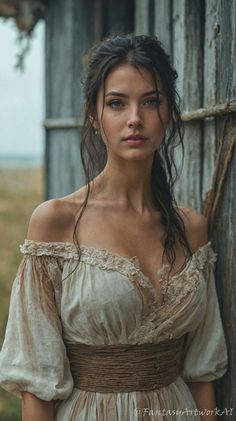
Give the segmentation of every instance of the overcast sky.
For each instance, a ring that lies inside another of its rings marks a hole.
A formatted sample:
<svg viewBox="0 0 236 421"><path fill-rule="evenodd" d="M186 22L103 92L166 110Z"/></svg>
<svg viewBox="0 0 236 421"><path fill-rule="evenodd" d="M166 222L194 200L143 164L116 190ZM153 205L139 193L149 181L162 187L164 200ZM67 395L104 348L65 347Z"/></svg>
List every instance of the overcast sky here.
<svg viewBox="0 0 236 421"><path fill-rule="evenodd" d="M20 46L17 42L17 31L12 20L4 21L0 18L0 126L0 156L7 155L43 155L44 132L42 126L44 115L44 23L40 21L35 29L35 35L31 43L31 49L25 59L25 68L23 73L18 70L14 69L17 54L20 50Z"/></svg>

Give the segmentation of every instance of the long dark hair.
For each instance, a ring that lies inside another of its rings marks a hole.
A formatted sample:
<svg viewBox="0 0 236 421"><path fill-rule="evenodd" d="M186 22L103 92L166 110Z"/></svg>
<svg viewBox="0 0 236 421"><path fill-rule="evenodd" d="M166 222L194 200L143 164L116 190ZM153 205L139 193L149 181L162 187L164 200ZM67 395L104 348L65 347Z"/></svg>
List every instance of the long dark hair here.
<svg viewBox="0 0 236 421"><path fill-rule="evenodd" d="M156 91L158 96L156 77L159 75L168 104L169 111L172 118L164 138L158 150L155 151L151 174L151 189L155 207L161 214L161 221L165 229L165 234L162 239L163 251L162 260L165 252L172 269L176 257L175 245L179 242L187 255L192 255L185 231L185 225L174 197L173 188L175 182L178 177L178 171L174 159L174 150L176 146L181 146L182 158L184 154L184 147L183 143L184 127L181 119L179 106L180 100L176 87L177 72L171 64L170 58L164 50L161 43L156 37L130 34L126 35L118 35L107 38L96 47L91 50L91 56L88 66L86 79L84 83L85 103L85 116L81 136L81 156L87 188L87 194L76 221L73 236L73 240L80 255L80 247L77 234L78 224L87 205L90 192L90 184L94 177L104 169L107 159L107 151L101 137L96 135L93 127L93 123L96 113L96 107L98 91L103 87L103 99L104 97L104 84L107 77L114 68L127 62L138 69L145 68L150 72L154 79L156 86Z"/></svg>

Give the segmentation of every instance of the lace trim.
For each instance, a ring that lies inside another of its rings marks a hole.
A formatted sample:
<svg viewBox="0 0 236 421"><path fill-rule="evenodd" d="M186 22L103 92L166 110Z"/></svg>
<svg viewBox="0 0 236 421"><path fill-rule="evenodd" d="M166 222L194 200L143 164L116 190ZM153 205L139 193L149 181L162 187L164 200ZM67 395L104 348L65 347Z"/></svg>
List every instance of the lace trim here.
<svg viewBox="0 0 236 421"><path fill-rule="evenodd" d="M137 257L127 258L111 252L104 248L98 248L91 246L84 245L80 245L81 253L80 260L99 267L105 270L122 270L122 272L126 274L138 271L141 271L139 261ZM73 243L67 242L34 242L36 241L26 239L23 244L19 246L21 253L30 255L41 256L45 255L55 257L62 257L67 260L73 258L78 259L78 255L76 247ZM211 241L210 241L198 249L188 260L182 271L174 275L171 275L170 278L177 278L185 272L188 268L196 267L200 269L205 269L206 263L213 264L216 260L217 254L214 252L211 246ZM167 275L168 269L170 265L163 265L157 272L163 281ZM143 284L147 284L146 279Z"/></svg>
<svg viewBox="0 0 236 421"><path fill-rule="evenodd" d="M55 257L62 257L66 259L70 259L74 257L78 257L76 248L73 243L65 242L34 242L36 241L26 239L23 244L19 246L20 250L23 254L38 256L43 256L43 255Z"/></svg>
<svg viewBox="0 0 236 421"><path fill-rule="evenodd" d="M81 252L80 260L105 270L117 270L126 275L131 274L141 273L140 264L137 257L127 258L111 252L104 248L98 248L81 244L80 246ZM36 241L26 239L23 244L19 246L22 253L30 255L41 256L63 257L65 260L78 259L78 255L76 247L73 243L65 242L34 242ZM202 270L206 267L206 263L212 265L216 260L217 254L213 251L210 240L209 242L201 247L188 259L186 264L182 271L174 275L170 275L168 279L173 279L178 278L184 274L189 268L195 267ZM157 272L163 285L163 290L167 289L165 283L167 279L169 265L164 264ZM141 282L146 286L149 283L147 277L143 274Z"/></svg>
<svg viewBox="0 0 236 421"><path fill-rule="evenodd" d="M143 317L138 329L135 330L129 339L129 343L142 343L146 341L155 342L158 340L158 332L160 319L166 326L166 338L173 338L174 335L171 329L172 320L170 311L174 302L177 304L183 301L188 294L196 294L200 284L200 272L207 274L210 266L213 266L217 255L213 250L210 241L198 249L188 260L185 266L181 272L168 277L168 270L170 265L163 265L157 272L161 278L160 280L162 288L164 302L161 303L154 286L147 276L141 271L138 257L126 258L110 252L106 249L101 249L90 246L81 245L81 261L105 270L117 271L126 276L135 286L140 291L143 302ZM78 259L77 249L73 243L38 243L31 240L25 240L24 244L20 246L21 252L25 254L40 256L46 255L47 256L62 257L66 260L72 259Z"/></svg>
<svg viewBox="0 0 236 421"><path fill-rule="evenodd" d="M76 246L70 242L37 242L33 240L25 239L23 244L19 246L21 251L23 254L42 255L49 255L57 257L62 256L66 258L74 257L78 257ZM95 254L98 256L106 257L111 256L114 258L126 260L135 261L138 265L138 260L136 256L129 258L123 257L118 254L109 251L105 248L99 248L88 245L82 244L80 247L87 256L92 256ZM211 247L211 241L207 241L209 242L202 246L188 259L198 258L199 253L203 254L199 258L204 261L204 255L203 251L207 252L212 251L215 255Z"/></svg>
<svg viewBox="0 0 236 421"><path fill-rule="evenodd" d="M179 278L170 279L163 304L157 304L157 298L154 292L154 289L148 290L149 294L149 313L143 317L139 325L129 337L129 343L136 343L141 344L147 342L156 343L164 339L172 339L176 337L173 327L173 307L178 313L179 306L182 306L184 300L186 301L185 305L189 302L193 303L193 297L198 300L200 296L198 292L200 288L200 284L205 281L201 276L201 271L195 268L186 272ZM165 327L163 330L163 324Z"/></svg>
<svg viewBox="0 0 236 421"><path fill-rule="evenodd" d="M150 302L149 313L141 322L138 328L133 333L129 339L132 343L159 342L160 336L159 330L161 325L165 324L165 328L161 333L161 339L172 339L176 337L175 332L173 329L173 308L175 308L177 312L179 307L183 305L183 301L186 301L184 305L187 305L187 302L191 302L192 306L192 299L199 300L202 295L198 292L202 283L205 283L205 278L200 268L193 267L179 276L175 276L169 279L166 290L165 295L163 295L164 301L163 303L158 305L158 298L155 293L155 289L150 290L149 296Z"/></svg>
<svg viewBox="0 0 236 421"><path fill-rule="evenodd" d="M97 248L92 246L80 245L81 253L80 261L96 266L103 270L117 271L126 276L134 283L140 285L141 287L151 289L155 297L150 297L156 305L159 300L154 286L147 276L145 276L140 267L139 261L136 256L130 258L126 258L111 252L104 248ZM178 295L184 289L188 292L191 285L187 282L183 283L179 281L188 273L188 278L191 278L189 272L193 275L195 269L207 272L216 260L217 254L213 251L210 241L198 249L188 260L182 271L174 275L168 276L168 270L170 265L164 265L156 272L160 277L159 281L161 285L164 302L166 297L170 300ZM53 242L49 243L41 242L36 242L32 240L25 240L24 244L20 246L21 253L26 254L39 256L48 255L46 256L62 257L66 260L74 259L78 259L77 249L73 243ZM172 284L172 289L168 288ZM175 283L176 278L179 282ZM161 305L160 301L158 304Z"/></svg>

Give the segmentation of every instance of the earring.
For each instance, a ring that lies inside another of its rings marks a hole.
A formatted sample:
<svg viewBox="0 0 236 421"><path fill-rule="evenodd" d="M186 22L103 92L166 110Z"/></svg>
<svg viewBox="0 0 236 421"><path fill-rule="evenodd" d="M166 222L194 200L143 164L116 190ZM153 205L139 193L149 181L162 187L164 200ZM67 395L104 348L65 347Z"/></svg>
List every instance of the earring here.
<svg viewBox="0 0 236 421"><path fill-rule="evenodd" d="M95 129L94 134L95 132L95 136L98 136L100 134L100 130L99 129Z"/></svg>

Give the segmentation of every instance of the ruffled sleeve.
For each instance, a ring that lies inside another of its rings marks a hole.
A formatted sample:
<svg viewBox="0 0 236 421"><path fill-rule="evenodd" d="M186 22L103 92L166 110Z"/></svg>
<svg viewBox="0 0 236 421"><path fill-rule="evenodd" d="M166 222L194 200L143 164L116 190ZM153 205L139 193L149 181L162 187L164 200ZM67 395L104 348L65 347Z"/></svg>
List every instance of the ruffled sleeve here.
<svg viewBox="0 0 236 421"><path fill-rule="evenodd" d="M216 254L211 247L210 241L204 249L203 247L203 252L196 255L196 264L206 280L206 289L207 297L205 310L199 323L197 329L187 334L187 338L185 344L185 351L184 368L181 376L187 381L192 382L207 382L215 380L222 377L227 370L228 358L225 338L216 290L215 284L214 267L214 263L216 260Z"/></svg>
<svg viewBox="0 0 236 421"><path fill-rule="evenodd" d="M44 253L39 243L34 243L27 239L21 249L24 255L17 272L12 288L8 320L3 344L0 356L0 385L6 390L20 397L22 391L30 392L39 398L47 401L67 398L72 393L73 383L64 343L62 337L62 329L55 298L55 288L60 285L62 274L62 259L47 249L47 253Z"/></svg>

